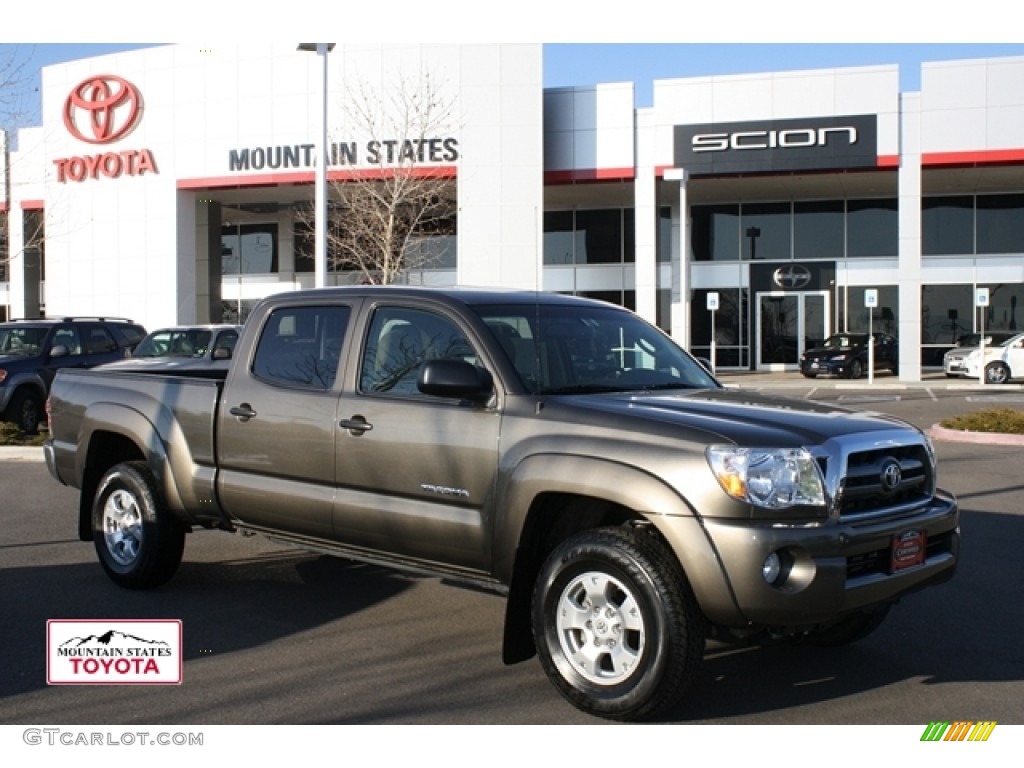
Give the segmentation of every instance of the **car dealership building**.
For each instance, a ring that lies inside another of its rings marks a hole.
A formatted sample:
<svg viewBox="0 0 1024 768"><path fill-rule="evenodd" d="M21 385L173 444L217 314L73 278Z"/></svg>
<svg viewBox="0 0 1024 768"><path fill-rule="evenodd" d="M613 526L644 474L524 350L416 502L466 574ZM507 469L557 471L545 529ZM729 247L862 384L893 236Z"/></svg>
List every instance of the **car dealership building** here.
<svg viewBox="0 0 1024 768"><path fill-rule="evenodd" d="M328 197L336 185L404 172L455 181L457 215L423 248L435 256L402 276L409 283L542 289L596 297L630 307L724 369L795 370L800 352L833 332L879 330L898 336L900 377L916 381L963 332L1024 329L1024 145L1024 57L924 63L918 92L901 93L896 65L657 80L651 106L637 109L631 82L544 89L541 44L417 45L337 45L327 54L263 44L208 49L166 45L46 67L42 74L42 125L0 138L4 185L0 194L0 311L9 317L96 315L129 317L148 326L237 319L263 295L315 285L317 261L308 210L315 196L318 139L326 130ZM447 118L415 134L385 117L426 82ZM325 284L357 282L357 273L329 271ZM377 108L382 119L359 119Z"/></svg>

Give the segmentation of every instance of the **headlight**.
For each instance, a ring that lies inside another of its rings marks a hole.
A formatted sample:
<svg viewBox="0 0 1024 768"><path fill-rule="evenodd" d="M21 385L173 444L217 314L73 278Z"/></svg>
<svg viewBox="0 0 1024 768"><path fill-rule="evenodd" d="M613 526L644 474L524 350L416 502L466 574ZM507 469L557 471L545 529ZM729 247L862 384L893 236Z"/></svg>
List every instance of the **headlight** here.
<svg viewBox="0 0 1024 768"><path fill-rule="evenodd" d="M829 359L836 362L843 362L847 360L850 356L849 354L838 354L840 355L834 355Z"/></svg>
<svg viewBox="0 0 1024 768"><path fill-rule="evenodd" d="M824 506L825 502L822 478L818 465L808 451L802 448L745 448L723 445L713 445L706 449L707 459L718 481L727 494L738 500L767 509L783 509L799 505Z"/></svg>

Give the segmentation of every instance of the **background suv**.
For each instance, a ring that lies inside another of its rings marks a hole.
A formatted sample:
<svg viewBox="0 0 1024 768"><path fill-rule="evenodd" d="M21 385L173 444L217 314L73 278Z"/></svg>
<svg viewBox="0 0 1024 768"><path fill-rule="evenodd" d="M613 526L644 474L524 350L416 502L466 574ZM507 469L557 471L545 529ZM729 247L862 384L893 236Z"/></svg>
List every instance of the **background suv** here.
<svg viewBox="0 0 1024 768"><path fill-rule="evenodd" d="M86 368L124 358L145 335L145 328L126 319L97 317L91 318L66 317L59 319L42 319L22 320L0 323L0 420L16 423L25 434L36 434L44 415L43 406L56 371L66 367Z"/></svg>

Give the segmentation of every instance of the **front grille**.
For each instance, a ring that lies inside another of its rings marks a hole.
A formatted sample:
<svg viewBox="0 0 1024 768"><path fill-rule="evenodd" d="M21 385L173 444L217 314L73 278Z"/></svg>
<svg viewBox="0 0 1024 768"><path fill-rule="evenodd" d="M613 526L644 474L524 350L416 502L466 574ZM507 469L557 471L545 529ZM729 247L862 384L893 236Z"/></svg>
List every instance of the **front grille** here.
<svg viewBox="0 0 1024 768"><path fill-rule="evenodd" d="M854 518L883 516L898 513L929 501L933 488L932 464L926 448L922 445L888 446L849 454L843 483L838 502L838 513L841 520Z"/></svg>

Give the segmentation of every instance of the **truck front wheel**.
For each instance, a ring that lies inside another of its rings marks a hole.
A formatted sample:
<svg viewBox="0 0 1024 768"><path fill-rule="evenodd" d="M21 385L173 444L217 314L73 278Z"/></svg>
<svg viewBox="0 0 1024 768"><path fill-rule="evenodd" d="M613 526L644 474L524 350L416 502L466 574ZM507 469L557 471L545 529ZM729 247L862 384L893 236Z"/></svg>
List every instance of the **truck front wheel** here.
<svg viewBox="0 0 1024 768"><path fill-rule="evenodd" d="M155 477L145 462L130 462L117 465L106 473L99 484L92 510L94 543L101 565L112 580L122 587L137 589L159 586L172 577L181 561L184 547L185 529L182 523L161 506Z"/></svg>
<svg viewBox="0 0 1024 768"><path fill-rule="evenodd" d="M563 696L581 710L605 718L634 721L653 718L678 702L691 684L702 659L704 644L703 621L691 590L671 551L653 533L630 528L604 528L578 533L558 546L541 569L533 596L533 621L535 641L544 672Z"/></svg>

